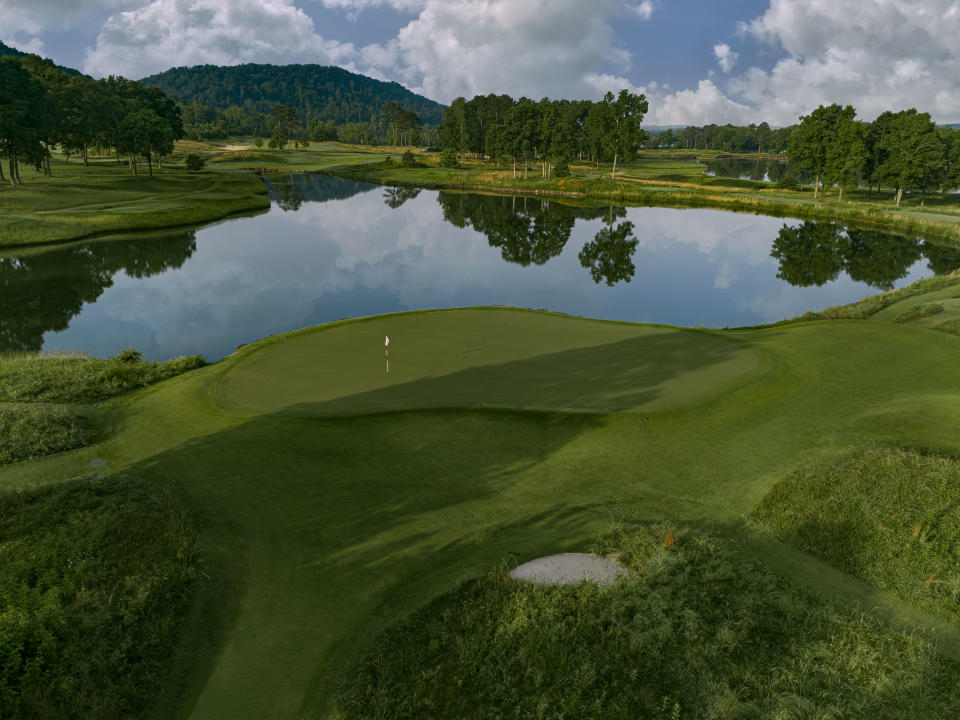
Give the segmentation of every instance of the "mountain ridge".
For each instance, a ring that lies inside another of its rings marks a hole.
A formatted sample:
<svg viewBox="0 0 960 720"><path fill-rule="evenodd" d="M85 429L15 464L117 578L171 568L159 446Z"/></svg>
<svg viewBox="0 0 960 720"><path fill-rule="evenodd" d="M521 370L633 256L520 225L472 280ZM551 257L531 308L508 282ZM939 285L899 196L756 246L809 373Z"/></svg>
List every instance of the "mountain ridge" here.
<svg viewBox="0 0 960 720"><path fill-rule="evenodd" d="M198 65L173 68L139 79L145 85L158 87L171 98L186 105L194 101L200 105L224 110L232 106L240 107L249 112L269 113L276 104L287 103L294 105L303 120L332 120L339 124L350 122L366 122L376 117L383 105L393 101L405 109L415 112L426 125L437 125L442 118L444 106L428 98L412 92L396 82L379 80L335 66L308 64L275 65L271 64L246 63L232 66Z"/></svg>

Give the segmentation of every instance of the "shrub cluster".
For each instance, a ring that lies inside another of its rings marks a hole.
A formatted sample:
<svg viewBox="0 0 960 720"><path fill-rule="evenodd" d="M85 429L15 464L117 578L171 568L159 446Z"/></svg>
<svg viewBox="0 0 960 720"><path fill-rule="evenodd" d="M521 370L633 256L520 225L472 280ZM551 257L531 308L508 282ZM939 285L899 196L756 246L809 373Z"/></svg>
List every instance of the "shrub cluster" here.
<svg viewBox="0 0 960 720"><path fill-rule="evenodd" d="M182 627L192 585L199 576L197 536L177 498L168 490L129 476L103 480L81 479L26 492L0 494L0 708L4 720L30 720L38 718L84 718L91 720L143 717L172 670L169 664Z"/></svg>
<svg viewBox="0 0 960 720"><path fill-rule="evenodd" d="M617 553L631 574L605 589L589 584L547 588L513 580L502 572L462 585L386 632L344 682L338 700L341 717L490 718L494 717L635 719L640 718L937 718L960 701L960 688L954 682L958 669L919 636L902 633L795 586L706 533L663 526L620 530L598 542L599 553Z"/></svg>
<svg viewBox="0 0 960 720"><path fill-rule="evenodd" d="M202 356L186 356L165 362L146 362L139 352L131 349L105 360L81 357L46 357L35 355L19 355L0 358L0 402L25 402L88 403L95 402L178 375L206 365Z"/></svg>

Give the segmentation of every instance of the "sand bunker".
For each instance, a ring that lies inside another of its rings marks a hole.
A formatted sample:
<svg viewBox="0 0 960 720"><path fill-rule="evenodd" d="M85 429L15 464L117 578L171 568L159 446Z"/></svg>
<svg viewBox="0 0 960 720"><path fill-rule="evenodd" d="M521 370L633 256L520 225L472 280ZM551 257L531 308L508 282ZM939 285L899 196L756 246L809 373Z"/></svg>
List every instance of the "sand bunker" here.
<svg viewBox="0 0 960 720"><path fill-rule="evenodd" d="M535 559L517 566L510 573L511 577L544 585L559 584L574 584L585 581L593 582L602 585L610 585L620 576L626 576L629 572L613 559L587 553L562 553Z"/></svg>

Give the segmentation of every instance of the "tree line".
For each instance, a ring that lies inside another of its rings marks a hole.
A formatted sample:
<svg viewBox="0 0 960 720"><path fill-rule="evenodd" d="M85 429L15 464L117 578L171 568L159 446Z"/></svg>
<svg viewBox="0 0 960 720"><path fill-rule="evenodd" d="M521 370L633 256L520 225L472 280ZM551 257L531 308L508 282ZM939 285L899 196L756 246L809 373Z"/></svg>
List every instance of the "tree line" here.
<svg viewBox="0 0 960 720"><path fill-rule="evenodd" d="M507 95L476 96L469 100L462 97L455 99L447 109L437 130L442 146L463 155L500 160L512 164L514 177L519 163L526 179L531 161L540 164L543 177L568 175L568 163L576 159L612 163L612 176L616 175L618 164L632 160L638 146L648 138L640 125L649 107L645 96L622 90L618 95L608 92L600 102L541 99L537 101L524 97L515 100Z"/></svg>
<svg viewBox="0 0 960 720"><path fill-rule="evenodd" d="M0 180L16 185L21 184L20 167L24 163L47 175L51 175L50 160L52 149L59 146L67 156L78 154L86 166L91 148L101 151L113 150L118 166L125 156L133 173L138 174L145 161L152 177L154 158L162 165L163 158L172 153L175 141L183 137L184 129L178 105L157 88L147 88L137 82L114 76L98 80L81 75L70 75L52 63L35 55L0 57L0 157L6 157L9 177L5 177L0 162Z"/></svg>
<svg viewBox="0 0 960 720"><path fill-rule="evenodd" d="M914 109L883 113L870 123L857 121L854 107L834 104L819 107L801 119L789 139L788 154L791 165L810 172L814 177L814 198L825 188L838 186L841 200L844 190L866 185L872 190L885 185L896 191L896 203L899 208L904 191L923 192L952 189L960 186L960 130L948 127L937 128L928 113L921 113Z"/></svg>

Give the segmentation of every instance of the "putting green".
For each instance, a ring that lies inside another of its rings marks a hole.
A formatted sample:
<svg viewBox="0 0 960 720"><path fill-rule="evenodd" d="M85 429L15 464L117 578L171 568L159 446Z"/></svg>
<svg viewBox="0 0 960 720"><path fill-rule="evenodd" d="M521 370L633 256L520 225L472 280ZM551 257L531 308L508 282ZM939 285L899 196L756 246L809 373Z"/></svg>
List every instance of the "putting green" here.
<svg viewBox="0 0 960 720"><path fill-rule="evenodd" d="M319 327L256 345L215 385L216 396L228 409L251 415L281 411L334 415L445 407L482 407L599 412L660 410L686 405L726 387L759 366L758 356L742 342L713 333L655 326L600 322L543 313L489 308L380 316L369 320ZM390 336L388 374L384 338Z"/></svg>

